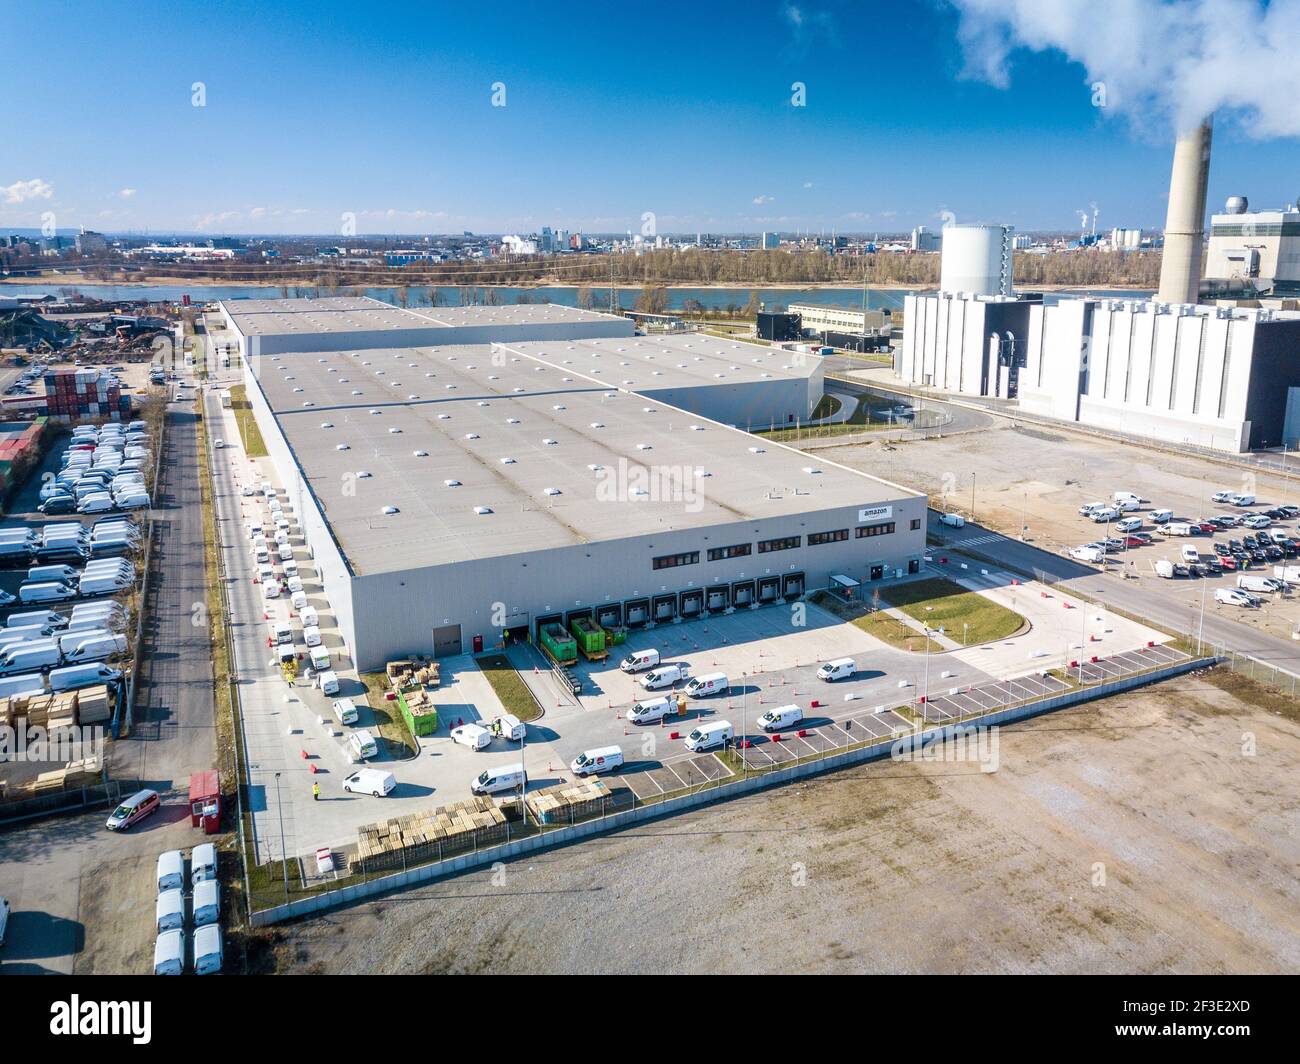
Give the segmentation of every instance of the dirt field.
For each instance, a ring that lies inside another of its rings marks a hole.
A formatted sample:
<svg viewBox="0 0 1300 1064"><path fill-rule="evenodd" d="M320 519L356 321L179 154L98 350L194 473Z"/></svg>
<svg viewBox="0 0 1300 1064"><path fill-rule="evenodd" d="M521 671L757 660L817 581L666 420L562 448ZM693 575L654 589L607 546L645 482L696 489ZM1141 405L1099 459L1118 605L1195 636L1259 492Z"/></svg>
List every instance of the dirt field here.
<svg viewBox="0 0 1300 1064"><path fill-rule="evenodd" d="M1218 685L1241 686L1226 672L1213 683L1195 677L1025 723L1000 733L999 771L982 774L974 764L881 763L542 855L496 875L485 871L266 933L268 964L283 972L1293 972L1300 967L1300 834L1296 819L1300 750L1296 703L1286 699L1245 701Z"/></svg>
<svg viewBox="0 0 1300 1064"><path fill-rule="evenodd" d="M1261 509L1282 503L1300 504L1300 456L1294 477L1244 474L1241 469L1211 460L1185 457L1077 434L1027 426L1015 427L999 418L989 429L937 439L896 443L891 449L872 444L818 448L828 458L930 494L932 505L971 515L972 473L975 479L974 514L979 523L1015 537L1024 521L1027 540L1046 549L1059 551L1101 538L1106 530L1076 513L1083 503L1107 500L1117 490L1132 491L1151 501L1135 515L1144 519L1147 532L1154 530L1147 515L1152 508L1172 508L1178 516L1190 519L1233 511L1234 507L1209 500L1219 490L1245 491L1257 495ZM1232 611L1234 620L1286 638L1300 623L1300 595L1257 611ZM1156 537L1156 542L1127 556L1140 572L1150 575L1152 560L1175 557L1185 540ZM1248 528L1216 535L1216 540L1240 539ZM1189 540L1206 553L1212 549L1207 536ZM1226 586L1235 582L1235 574L1224 574L1212 586ZM1300 534L1296 521L1280 525L1294 536ZM1201 587L1180 582L1174 591Z"/></svg>

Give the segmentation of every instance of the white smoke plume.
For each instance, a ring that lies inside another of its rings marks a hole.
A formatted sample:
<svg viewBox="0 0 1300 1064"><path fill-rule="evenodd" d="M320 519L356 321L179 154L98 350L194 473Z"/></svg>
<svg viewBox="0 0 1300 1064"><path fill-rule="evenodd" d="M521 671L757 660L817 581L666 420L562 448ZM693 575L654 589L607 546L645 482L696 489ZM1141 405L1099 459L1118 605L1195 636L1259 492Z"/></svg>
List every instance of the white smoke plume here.
<svg viewBox="0 0 1300 1064"><path fill-rule="evenodd" d="M969 74L1005 88L1009 84L1011 55L1018 49L1059 52L1085 67L1089 82L1103 85L1106 108L1125 113L1136 126L1152 130L1167 124L1177 133L1190 129L1206 115L1219 111L1216 121L1231 117L1250 135L1260 138L1300 136L1300 0L1037 0L949 0L960 12L959 34Z"/></svg>

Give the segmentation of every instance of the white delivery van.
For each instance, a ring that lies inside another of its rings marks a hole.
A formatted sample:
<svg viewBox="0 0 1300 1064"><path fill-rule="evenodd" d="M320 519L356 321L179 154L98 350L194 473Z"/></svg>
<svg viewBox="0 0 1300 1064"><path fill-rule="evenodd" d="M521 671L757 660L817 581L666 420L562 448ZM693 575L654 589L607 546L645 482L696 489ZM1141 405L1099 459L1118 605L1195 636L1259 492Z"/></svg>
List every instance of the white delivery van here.
<svg viewBox="0 0 1300 1064"><path fill-rule="evenodd" d="M334 695L339 693L340 689L339 680L336 673L332 671L326 671L317 674L317 684L324 695Z"/></svg>
<svg viewBox="0 0 1300 1064"><path fill-rule="evenodd" d="M1250 507L1255 505L1256 500L1254 494L1246 494L1245 493L1232 495L1227 501L1238 507Z"/></svg>
<svg viewBox="0 0 1300 1064"><path fill-rule="evenodd" d="M939 523L951 527L960 529L964 527L965 523L964 517L959 514L953 513L947 513L940 516Z"/></svg>
<svg viewBox="0 0 1300 1064"><path fill-rule="evenodd" d="M1174 567L1172 561L1161 559L1154 562L1154 570L1157 576L1161 578L1170 579L1174 578Z"/></svg>
<svg viewBox="0 0 1300 1064"><path fill-rule="evenodd" d="M39 642L16 643L4 648L0 653L0 675L24 674L56 666L61 663L62 655L57 642L53 640L44 640Z"/></svg>
<svg viewBox="0 0 1300 1064"><path fill-rule="evenodd" d="M1151 520L1156 524L1163 524L1168 522L1174 517L1174 511L1170 509L1157 509L1151 512Z"/></svg>
<svg viewBox="0 0 1300 1064"><path fill-rule="evenodd" d="M515 763L485 770L471 782L471 791L475 794L493 794L516 790L526 786L527 779L523 764Z"/></svg>
<svg viewBox="0 0 1300 1064"><path fill-rule="evenodd" d="M157 878L156 887L158 893L174 889L182 889L185 884L183 853L179 850L169 850L159 855L156 866Z"/></svg>
<svg viewBox="0 0 1300 1064"><path fill-rule="evenodd" d="M722 673L711 673L692 678L688 683L685 690L688 697L697 698L707 697L726 693L729 688L729 682L727 676Z"/></svg>
<svg viewBox="0 0 1300 1064"><path fill-rule="evenodd" d="M350 734L348 744L356 760L363 760L378 755L378 746L376 741L368 730L361 730Z"/></svg>
<svg viewBox="0 0 1300 1064"><path fill-rule="evenodd" d="M291 596L291 605L293 609L301 614L303 610L307 608L307 597L305 592L297 592Z"/></svg>
<svg viewBox="0 0 1300 1064"><path fill-rule="evenodd" d="M1113 493L1112 499L1116 506L1121 506L1127 502L1131 502L1135 507L1141 504L1143 500L1140 496L1134 493L1126 491L1117 491Z"/></svg>
<svg viewBox="0 0 1300 1064"><path fill-rule="evenodd" d="M273 619L269 622L271 633L271 644L276 645L286 642L291 642L293 637L293 628L291 623L287 620Z"/></svg>
<svg viewBox="0 0 1300 1064"><path fill-rule="evenodd" d="M55 693L104 684L109 685L115 684L122 679L122 671L110 667L103 663L87 663L50 670L49 677L50 690Z"/></svg>
<svg viewBox="0 0 1300 1064"><path fill-rule="evenodd" d="M396 786L395 778L390 772L373 769L361 769L344 778L343 785L343 791L350 793L361 793L370 794L374 797L380 797L387 796Z"/></svg>
<svg viewBox="0 0 1300 1064"><path fill-rule="evenodd" d="M196 928L192 936L193 948L194 975L220 974L223 966L223 953L221 933L219 925L210 924Z"/></svg>
<svg viewBox="0 0 1300 1064"><path fill-rule="evenodd" d="M305 626L319 626L319 617L316 608L307 605L300 607L294 606L298 613L300 622Z"/></svg>
<svg viewBox="0 0 1300 1064"><path fill-rule="evenodd" d="M506 713L496 719L499 736L509 741L519 742L524 740L526 733L526 727L516 716Z"/></svg>
<svg viewBox="0 0 1300 1064"><path fill-rule="evenodd" d="M635 724L644 724L657 723L667 717L675 715L677 711L677 705L675 700L661 697L636 703L628 713L628 722Z"/></svg>
<svg viewBox="0 0 1300 1064"><path fill-rule="evenodd" d="M688 735L685 744L687 748L693 752L699 752L723 746L733 737L733 729L730 721L720 720L701 725Z"/></svg>
<svg viewBox="0 0 1300 1064"><path fill-rule="evenodd" d="M570 763L570 769L579 777L616 771L624 764L624 756L622 751L617 745L582 752Z"/></svg>
<svg viewBox="0 0 1300 1064"><path fill-rule="evenodd" d="M1256 594L1272 594L1282 592L1286 587L1286 583L1273 577L1242 574L1237 577L1236 586L1241 589Z"/></svg>
<svg viewBox="0 0 1300 1064"><path fill-rule="evenodd" d="M686 666L671 664L657 667L644 674L638 681L645 690L654 690L672 686L686 678L687 672Z"/></svg>
<svg viewBox="0 0 1300 1064"><path fill-rule="evenodd" d="M304 586L300 577L295 576L287 578L287 585L288 591L292 594L304 591Z"/></svg>
<svg viewBox="0 0 1300 1064"><path fill-rule="evenodd" d="M191 853L191 885L217 878L217 856L215 844L206 843L194 847Z"/></svg>
<svg viewBox="0 0 1300 1064"><path fill-rule="evenodd" d="M180 889L174 888L162 892L157 896L155 913L156 921L156 933L159 934L183 928L185 921L185 903L183 894Z"/></svg>
<svg viewBox="0 0 1300 1064"><path fill-rule="evenodd" d="M293 548L289 543L279 544L277 551L277 556L282 562L293 558Z"/></svg>
<svg viewBox="0 0 1300 1064"><path fill-rule="evenodd" d="M796 705L789 705L769 710L757 718L757 723L766 733L791 728L799 724L805 718L802 709Z"/></svg>
<svg viewBox="0 0 1300 1064"><path fill-rule="evenodd" d="M103 661L125 653L127 648L127 638L125 634L112 634L105 632L98 633L76 633L63 637L64 659L69 664L82 662ZM77 640L74 636L82 637Z"/></svg>
<svg viewBox="0 0 1300 1064"><path fill-rule="evenodd" d="M309 648L320 646L322 642L322 637L319 627L314 625L305 625L303 631L304 642Z"/></svg>
<svg viewBox="0 0 1300 1064"><path fill-rule="evenodd" d="M470 723L450 730L450 734L454 742L475 751L487 749L490 745L492 737L490 732L485 728L477 724Z"/></svg>
<svg viewBox="0 0 1300 1064"><path fill-rule="evenodd" d="M843 658L826 662L819 667L817 677L824 681L831 682L841 679L851 678L856 672L856 664L853 658Z"/></svg>
<svg viewBox="0 0 1300 1064"><path fill-rule="evenodd" d="M1116 522L1116 531L1120 533L1129 533L1137 531L1141 529L1143 523L1141 518L1137 517L1128 517Z"/></svg>
<svg viewBox="0 0 1300 1064"><path fill-rule="evenodd" d="M360 716L353 700L349 698L336 700L331 704L335 716L341 724L350 725L356 724Z"/></svg>
<svg viewBox="0 0 1300 1064"><path fill-rule="evenodd" d="M272 577L271 579L263 579L261 582L262 591L265 599L269 600L278 599L281 593L280 583Z"/></svg>
<svg viewBox="0 0 1300 1064"><path fill-rule="evenodd" d="M1165 527L1166 533L1171 536L1176 536L1183 537L1192 535L1191 524L1184 522L1169 522Z"/></svg>
<svg viewBox="0 0 1300 1064"><path fill-rule="evenodd" d="M185 939L183 931L179 929L164 932L157 936L154 955L154 974L162 976L181 976L184 972Z"/></svg>
<svg viewBox="0 0 1300 1064"><path fill-rule="evenodd" d="M309 649L309 661L312 668L320 673L329 670L331 663L331 655L327 648L320 646L316 646Z"/></svg>
<svg viewBox="0 0 1300 1064"><path fill-rule="evenodd" d="M219 923L220 917L220 886L218 880L207 880L194 886L192 904L193 922L196 928Z"/></svg>
<svg viewBox="0 0 1300 1064"><path fill-rule="evenodd" d="M34 583L36 584L25 583L20 586L18 593L19 601L24 604L38 604L44 602L64 601L77 597L77 590L69 585L55 582Z"/></svg>
<svg viewBox="0 0 1300 1064"><path fill-rule="evenodd" d="M656 649L651 648L632 652L620 662L620 670L629 673L634 673L657 666L660 662L660 652Z"/></svg>

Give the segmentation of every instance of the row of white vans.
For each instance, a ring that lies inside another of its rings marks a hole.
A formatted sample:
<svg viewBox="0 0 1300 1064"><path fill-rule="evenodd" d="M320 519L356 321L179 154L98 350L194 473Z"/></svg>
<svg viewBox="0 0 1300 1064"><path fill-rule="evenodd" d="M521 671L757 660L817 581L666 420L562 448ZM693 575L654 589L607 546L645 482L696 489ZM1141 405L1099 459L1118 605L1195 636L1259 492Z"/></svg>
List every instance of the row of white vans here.
<svg viewBox="0 0 1300 1064"><path fill-rule="evenodd" d="M10 614L0 632L0 697L44 693L48 677L49 690L56 692L117 681L121 676L120 671L109 667L105 660L126 653L127 637L123 634L128 618L127 611L118 602L108 601L78 604L68 617L47 609Z"/></svg>
<svg viewBox="0 0 1300 1064"><path fill-rule="evenodd" d="M66 565L37 566L29 569L27 578L20 586L17 593L18 601L29 606L116 594L134 587L137 575L134 563L124 558L104 558L90 561L80 570Z"/></svg>
<svg viewBox="0 0 1300 1064"><path fill-rule="evenodd" d="M157 864L157 895L155 913L157 935L154 956L154 975L183 975L186 968L186 940L185 931L187 900L192 915L193 931L189 941L192 972L197 975L219 974L223 965L223 950L220 926L220 890L217 878L217 854L215 846L209 843L194 847L190 859L190 874L186 875L184 853L179 850L166 851L159 856ZM192 889L187 899L187 885Z"/></svg>
<svg viewBox="0 0 1300 1064"><path fill-rule="evenodd" d="M685 695L695 698L707 697L726 692L730 687L728 677L722 673L712 673L694 677L689 676L689 667L686 663L661 664L660 652L654 648L630 652L620 663L620 669L628 674L644 672L637 682L646 690L656 690L671 687L686 680ZM827 662L820 666L816 674L818 679L828 682L852 678L857 672L855 661L849 657Z"/></svg>
<svg viewBox="0 0 1300 1064"><path fill-rule="evenodd" d="M41 488L40 507L43 512L62 512L94 513L117 509L147 508L150 504L143 476L153 458L148 445L147 429L143 422L137 421L128 426L108 424L100 428L88 424L73 429L72 438L62 457L60 472Z"/></svg>
<svg viewBox="0 0 1300 1064"><path fill-rule="evenodd" d="M120 516L102 519L89 528L76 521L48 523L38 529L22 527L0 529L0 565L11 566L62 562L83 563L89 560L133 553L139 548L139 528L129 517Z"/></svg>

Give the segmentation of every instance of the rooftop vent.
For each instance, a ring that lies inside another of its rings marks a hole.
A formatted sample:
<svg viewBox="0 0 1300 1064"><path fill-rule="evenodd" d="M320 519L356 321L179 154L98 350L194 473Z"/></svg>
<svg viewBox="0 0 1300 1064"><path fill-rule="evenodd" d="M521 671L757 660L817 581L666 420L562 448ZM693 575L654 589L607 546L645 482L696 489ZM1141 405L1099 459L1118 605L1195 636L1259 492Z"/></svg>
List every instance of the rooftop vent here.
<svg viewBox="0 0 1300 1064"><path fill-rule="evenodd" d="M590 423L590 427L594 429L601 429L605 427L604 423L597 421Z"/></svg>
<svg viewBox="0 0 1300 1064"><path fill-rule="evenodd" d="M403 430L399 427L394 426L389 428L388 432L391 434L400 434Z"/></svg>
<svg viewBox="0 0 1300 1064"><path fill-rule="evenodd" d="M350 445L345 443L341 443L336 446L336 451L346 451L350 449Z"/></svg>
<svg viewBox="0 0 1300 1064"><path fill-rule="evenodd" d="M551 446L557 445L558 441L552 438L544 438L542 441L544 445Z"/></svg>
<svg viewBox="0 0 1300 1064"><path fill-rule="evenodd" d="M476 440L480 438L479 434L471 432L465 434L464 438L467 440Z"/></svg>
<svg viewBox="0 0 1300 1064"><path fill-rule="evenodd" d="M756 446L752 446L747 449L752 453L759 454L765 453L765 448Z"/></svg>
<svg viewBox="0 0 1300 1064"><path fill-rule="evenodd" d="M428 457L428 452L424 450L416 450L413 452L413 456L418 457Z"/></svg>
<svg viewBox="0 0 1300 1064"><path fill-rule="evenodd" d="M493 513L492 508L485 506L474 506L474 513L481 516L485 515L489 515Z"/></svg>
<svg viewBox="0 0 1300 1064"><path fill-rule="evenodd" d="M319 426L323 429L331 429L335 426L330 422L324 422Z"/></svg>
<svg viewBox="0 0 1300 1064"><path fill-rule="evenodd" d="M372 473L368 471L357 471L356 475L358 479L368 479L372 477Z"/></svg>
<svg viewBox="0 0 1300 1064"><path fill-rule="evenodd" d="M444 485L451 488L462 486L462 482L456 479L444 479Z"/></svg>
<svg viewBox="0 0 1300 1064"><path fill-rule="evenodd" d="M385 515L394 515L400 512L397 507L391 505L387 505L381 508L381 513Z"/></svg>
<svg viewBox="0 0 1300 1064"><path fill-rule="evenodd" d="M500 458L500 464L516 464L516 459L512 457L506 457Z"/></svg>
<svg viewBox="0 0 1300 1064"><path fill-rule="evenodd" d="M548 487L544 489L544 493L548 496L557 496L563 493L560 489L553 487Z"/></svg>

